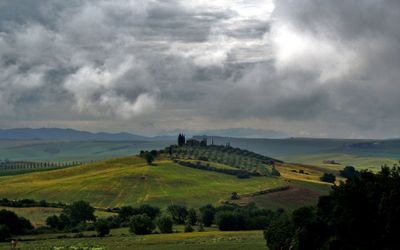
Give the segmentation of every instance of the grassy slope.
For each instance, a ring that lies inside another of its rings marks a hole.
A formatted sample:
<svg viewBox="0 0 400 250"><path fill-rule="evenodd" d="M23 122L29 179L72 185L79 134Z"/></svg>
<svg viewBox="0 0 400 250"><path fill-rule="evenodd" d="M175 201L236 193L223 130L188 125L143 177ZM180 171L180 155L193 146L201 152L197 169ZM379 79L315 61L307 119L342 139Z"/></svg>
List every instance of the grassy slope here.
<svg viewBox="0 0 400 250"><path fill-rule="evenodd" d="M167 205L172 202L185 204L196 207L209 203L216 203L229 197L232 192L249 193L282 185L282 181L276 178L260 177L255 177L248 179L239 179L233 176L207 171L193 169L177 165L168 160L156 162L156 166L148 166L140 157L129 157L98 162L83 166L58 170L27 174L18 176L0 177L0 197L15 198L31 198L37 200L45 199L49 201L55 201L70 202L83 199L98 207L110 207L126 205L136 205L146 203L161 206Z"/></svg>
<svg viewBox="0 0 400 250"><path fill-rule="evenodd" d="M103 250L108 249L119 250L126 249L149 250L184 250L188 249L197 250L215 250L220 250L224 249L235 250L250 249L259 250L263 250L267 249L263 237L262 231L219 232L214 229L207 228L205 232L182 233L182 228L177 228L180 232L171 234L158 234L139 236L130 234L126 228L121 229L116 229L111 231L112 236L103 238L93 237L89 237L96 232L85 232L85 238L56 239L54 235L47 235L27 236L26 241L20 242L19 247L22 249L33 249L37 250L42 249L92 249ZM9 243L0 243L0 249L9 249ZM46 237L51 239L42 239Z"/></svg>

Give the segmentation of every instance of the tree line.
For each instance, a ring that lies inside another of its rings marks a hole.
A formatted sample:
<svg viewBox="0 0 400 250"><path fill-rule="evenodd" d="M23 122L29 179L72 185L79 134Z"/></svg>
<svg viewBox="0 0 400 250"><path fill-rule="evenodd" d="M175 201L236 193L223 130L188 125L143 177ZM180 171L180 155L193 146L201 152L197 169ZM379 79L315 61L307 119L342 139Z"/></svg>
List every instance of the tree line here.
<svg viewBox="0 0 400 250"><path fill-rule="evenodd" d="M83 163L81 162L76 161L66 162L45 162L15 161L4 161L0 162L0 171L5 171L3 172L10 171L31 170L39 169L43 169L58 168L75 166L80 165Z"/></svg>
<svg viewBox="0 0 400 250"><path fill-rule="evenodd" d="M84 201L78 201L65 206L60 214L49 216L46 220L46 227L36 228L34 229L29 220L18 216L13 212L5 210L0 210L0 241L4 241L16 236L31 233L38 234L45 233L73 232L78 233L84 231L97 231L97 236L102 237L108 235L111 229L124 227L128 227L131 233L138 235L156 233L173 233L173 225L184 225L184 232L193 232L197 227L197 231L204 231L204 227L209 227L215 224L221 231L232 230L246 230L263 229L267 227L274 219L282 214L283 210L272 211L272 210L258 208L252 203L242 207L235 204L226 204L219 206L215 206L208 204L196 209L177 204L170 205L164 209L145 204L138 207L127 206L111 209L117 214L104 219L98 219L94 214L95 209L88 203Z"/></svg>
<svg viewBox="0 0 400 250"><path fill-rule="evenodd" d="M11 200L6 198L2 198L1 200L0 198L0 206L13 207L46 207L63 208L67 206L67 205L61 202L53 203L55 202L48 202L45 200L37 201L30 199L23 199L17 200L19 199L13 200Z"/></svg>

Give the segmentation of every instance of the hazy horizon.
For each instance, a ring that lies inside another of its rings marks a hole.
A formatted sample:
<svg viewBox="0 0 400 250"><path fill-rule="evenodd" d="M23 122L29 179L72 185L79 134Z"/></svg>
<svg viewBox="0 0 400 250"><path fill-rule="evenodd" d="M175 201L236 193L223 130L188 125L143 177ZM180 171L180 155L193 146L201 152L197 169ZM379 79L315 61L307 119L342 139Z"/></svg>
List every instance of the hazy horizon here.
<svg viewBox="0 0 400 250"><path fill-rule="evenodd" d="M372 137L358 138L332 137L323 137L301 136L295 136L287 135L280 133L276 131L257 129L247 128L230 128L215 130L197 130L199 131L191 130L173 130L158 134L144 134L135 132L119 131L86 130L83 130L74 128L48 127L30 127L32 128L24 127L20 127L18 128L0 128L0 132L18 130L40 130L44 129L53 130L71 130L75 132L80 132L96 134L100 134L104 133L112 135L125 134L129 134L135 136L146 137L150 138L165 137L169 137L173 138L178 136L178 134L183 134L190 138L191 137L199 136L218 137L241 138L246 139L309 139L354 140L395 140L400 139L399 137L376 138ZM0 140L3 139L0 133Z"/></svg>

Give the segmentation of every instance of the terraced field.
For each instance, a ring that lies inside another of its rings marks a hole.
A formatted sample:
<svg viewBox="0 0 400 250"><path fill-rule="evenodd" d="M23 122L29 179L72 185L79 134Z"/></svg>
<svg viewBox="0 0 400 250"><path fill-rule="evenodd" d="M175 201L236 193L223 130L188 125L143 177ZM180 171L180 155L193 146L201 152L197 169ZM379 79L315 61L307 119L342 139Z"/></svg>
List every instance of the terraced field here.
<svg viewBox="0 0 400 250"><path fill-rule="evenodd" d="M254 177L247 179L238 179L237 177L219 173L189 168L178 165L169 160L161 160L150 166L141 158L135 156L103 161L72 168L27 174L25 175L0 177L0 196L13 199L29 198L37 200L45 199L51 202L70 202L78 200L85 200L98 207L112 207L126 205L152 204L162 207L172 203L179 203L195 207L210 203L215 204L222 200L227 200L232 192L251 193L284 185L281 179L270 177Z"/></svg>

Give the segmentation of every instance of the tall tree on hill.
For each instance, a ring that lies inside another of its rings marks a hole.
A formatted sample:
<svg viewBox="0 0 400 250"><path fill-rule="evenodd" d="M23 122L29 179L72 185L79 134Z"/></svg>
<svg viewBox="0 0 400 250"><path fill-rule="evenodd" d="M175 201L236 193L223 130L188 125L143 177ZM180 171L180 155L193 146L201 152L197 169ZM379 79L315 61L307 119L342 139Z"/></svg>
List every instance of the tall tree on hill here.
<svg viewBox="0 0 400 250"><path fill-rule="evenodd" d="M186 140L185 139L185 135L183 134L179 134L178 139L178 146L182 147L183 146L185 145Z"/></svg>
<svg viewBox="0 0 400 250"><path fill-rule="evenodd" d="M155 158L154 155L148 152L146 152L144 158L145 156L145 159L148 165L151 165L153 162Z"/></svg>

